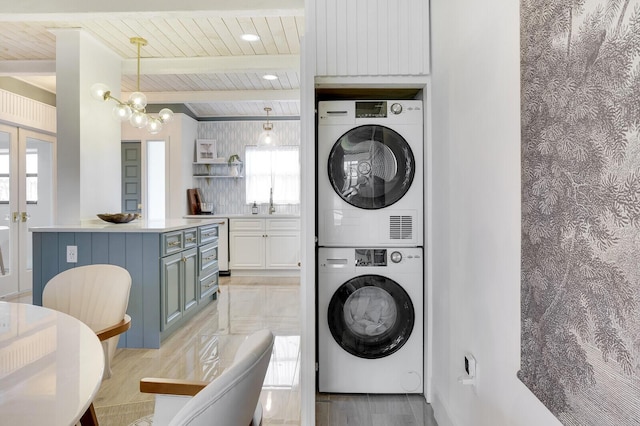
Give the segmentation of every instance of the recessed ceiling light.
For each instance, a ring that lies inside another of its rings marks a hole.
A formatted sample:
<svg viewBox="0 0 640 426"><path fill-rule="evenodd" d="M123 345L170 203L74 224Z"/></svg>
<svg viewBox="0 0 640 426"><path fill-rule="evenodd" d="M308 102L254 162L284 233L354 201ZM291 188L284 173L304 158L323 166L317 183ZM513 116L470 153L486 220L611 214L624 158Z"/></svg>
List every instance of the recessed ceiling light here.
<svg viewBox="0 0 640 426"><path fill-rule="evenodd" d="M258 35L252 34L243 34L241 37L243 40L251 42L260 40L260 38Z"/></svg>
<svg viewBox="0 0 640 426"><path fill-rule="evenodd" d="M275 80L279 78L275 75L270 74L267 74L262 76L262 78L266 80Z"/></svg>

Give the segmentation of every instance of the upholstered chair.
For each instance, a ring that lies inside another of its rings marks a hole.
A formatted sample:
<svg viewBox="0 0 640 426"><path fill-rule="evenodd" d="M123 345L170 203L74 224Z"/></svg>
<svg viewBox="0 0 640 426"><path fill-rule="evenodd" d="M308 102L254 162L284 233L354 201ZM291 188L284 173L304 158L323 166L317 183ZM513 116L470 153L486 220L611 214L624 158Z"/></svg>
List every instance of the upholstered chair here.
<svg viewBox="0 0 640 426"><path fill-rule="evenodd" d="M247 337L238 350L231 365L219 376L210 382L206 382L149 378L143 378L140 383L140 392L156 394L155 409L152 418L152 426L199 426L210 425L225 426L262 425L262 408L259 398L271 356L274 340L273 332L261 330ZM147 424L151 423L151 416L143 421ZM133 424L144 424L139 421Z"/></svg>
<svg viewBox="0 0 640 426"><path fill-rule="evenodd" d="M127 270L115 265L99 264L76 267L63 271L48 281L43 291L43 306L68 314L83 322L94 331L102 343L104 351L105 365L103 379L109 378L111 374L111 362L115 354L120 335L131 327L131 319L126 313L131 285L131 276ZM90 419L83 417L82 422L83 426L97 421L92 403L86 414Z"/></svg>

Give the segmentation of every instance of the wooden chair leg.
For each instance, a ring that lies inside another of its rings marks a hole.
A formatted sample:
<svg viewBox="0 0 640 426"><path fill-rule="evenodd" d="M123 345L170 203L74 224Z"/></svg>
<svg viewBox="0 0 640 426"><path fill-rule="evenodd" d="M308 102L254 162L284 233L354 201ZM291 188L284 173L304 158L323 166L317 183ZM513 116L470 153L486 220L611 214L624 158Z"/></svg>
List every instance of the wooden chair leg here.
<svg viewBox="0 0 640 426"><path fill-rule="evenodd" d="M95 411L93 403L89 406L89 407L85 412L81 418L80 421L81 426L98 426L98 420Z"/></svg>

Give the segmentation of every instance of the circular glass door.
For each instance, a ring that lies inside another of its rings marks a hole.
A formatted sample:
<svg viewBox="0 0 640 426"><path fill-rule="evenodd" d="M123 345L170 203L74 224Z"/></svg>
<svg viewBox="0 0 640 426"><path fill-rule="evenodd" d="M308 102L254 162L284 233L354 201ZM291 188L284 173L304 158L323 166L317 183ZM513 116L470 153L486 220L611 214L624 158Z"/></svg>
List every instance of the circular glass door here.
<svg viewBox="0 0 640 426"><path fill-rule="evenodd" d="M413 305L408 294L399 284L388 278L377 275L363 275L354 278L343 284L332 296L328 309L328 323L331 334L337 343L345 350L353 355L361 358L372 359L382 358L391 355L402 347L408 339L414 326L415 316Z"/></svg>
<svg viewBox="0 0 640 426"><path fill-rule="evenodd" d="M393 130L384 126L376 125L364 125L352 129L340 137L331 149L328 160L328 171L329 179L336 193L346 202L356 207L366 209L379 209L392 205L404 196L409 189L413 180L415 172L415 162L413 154L406 140L399 134Z"/></svg>

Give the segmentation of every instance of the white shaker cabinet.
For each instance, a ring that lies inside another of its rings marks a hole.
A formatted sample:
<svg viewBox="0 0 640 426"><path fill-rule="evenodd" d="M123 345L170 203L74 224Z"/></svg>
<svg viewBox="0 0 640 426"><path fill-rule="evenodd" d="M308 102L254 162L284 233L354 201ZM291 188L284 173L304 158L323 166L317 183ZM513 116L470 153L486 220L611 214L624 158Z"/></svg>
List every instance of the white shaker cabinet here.
<svg viewBox="0 0 640 426"><path fill-rule="evenodd" d="M230 223L230 270L266 270L299 269L300 249L300 218L231 218Z"/></svg>

